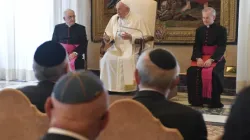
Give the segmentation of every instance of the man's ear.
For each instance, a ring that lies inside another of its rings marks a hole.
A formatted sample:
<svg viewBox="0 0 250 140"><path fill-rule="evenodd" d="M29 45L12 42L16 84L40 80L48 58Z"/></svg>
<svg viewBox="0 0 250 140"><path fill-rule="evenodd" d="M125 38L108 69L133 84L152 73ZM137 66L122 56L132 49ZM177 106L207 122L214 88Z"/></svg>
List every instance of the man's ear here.
<svg viewBox="0 0 250 140"><path fill-rule="evenodd" d="M137 85L141 84L140 83L140 79L138 70L136 69L134 73L134 75Z"/></svg>
<svg viewBox="0 0 250 140"><path fill-rule="evenodd" d="M109 121L109 112L107 111L104 115L101 121L102 121L101 126L100 130L101 129L102 130L106 128L107 124Z"/></svg>
<svg viewBox="0 0 250 140"><path fill-rule="evenodd" d="M53 105L51 97L50 97L48 98L47 99L44 107L45 109L45 111L49 119L51 119L51 114L53 113L51 113L53 109Z"/></svg>
<svg viewBox="0 0 250 140"><path fill-rule="evenodd" d="M216 16L213 16L213 20L217 19L216 18Z"/></svg>
<svg viewBox="0 0 250 140"><path fill-rule="evenodd" d="M70 66L68 62L65 66L65 74L71 71L72 71Z"/></svg>
<svg viewBox="0 0 250 140"><path fill-rule="evenodd" d="M65 22L65 17L63 17L63 18Z"/></svg>
<svg viewBox="0 0 250 140"><path fill-rule="evenodd" d="M179 82L179 76L177 76L173 81L170 87L170 90L174 89L178 84Z"/></svg>

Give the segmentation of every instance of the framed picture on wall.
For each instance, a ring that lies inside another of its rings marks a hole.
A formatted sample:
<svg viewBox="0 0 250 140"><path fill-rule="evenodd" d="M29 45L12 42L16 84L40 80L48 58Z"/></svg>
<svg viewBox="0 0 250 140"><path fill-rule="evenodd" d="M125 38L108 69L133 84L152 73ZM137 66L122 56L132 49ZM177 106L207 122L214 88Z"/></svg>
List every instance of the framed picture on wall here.
<svg viewBox="0 0 250 140"><path fill-rule="evenodd" d="M158 3L156 24L155 35L155 44L190 44L194 42L195 32L196 28L203 24L202 21L202 16L201 12L204 6L213 7L216 11L216 18L215 22L223 26L227 29L228 35L228 43L232 44L236 44L237 39L238 7L238 0L156 0ZM92 0L92 41L97 42L101 41L104 30L106 26L112 15L116 14L115 5L118 0Z"/></svg>

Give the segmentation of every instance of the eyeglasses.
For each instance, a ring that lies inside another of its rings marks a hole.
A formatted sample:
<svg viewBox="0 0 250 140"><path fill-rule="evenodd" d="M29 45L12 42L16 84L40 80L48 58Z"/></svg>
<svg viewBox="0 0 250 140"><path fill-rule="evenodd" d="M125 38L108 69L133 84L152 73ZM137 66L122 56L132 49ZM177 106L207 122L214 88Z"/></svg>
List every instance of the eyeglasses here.
<svg viewBox="0 0 250 140"><path fill-rule="evenodd" d="M65 17L68 19L75 19L76 16L74 15L72 16Z"/></svg>

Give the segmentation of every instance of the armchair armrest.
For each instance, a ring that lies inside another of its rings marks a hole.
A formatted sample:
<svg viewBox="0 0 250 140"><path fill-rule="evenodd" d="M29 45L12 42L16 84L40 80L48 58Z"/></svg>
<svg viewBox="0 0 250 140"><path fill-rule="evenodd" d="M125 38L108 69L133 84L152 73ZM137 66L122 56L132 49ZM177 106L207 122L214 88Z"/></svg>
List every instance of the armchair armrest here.
<svg viewBox="0 0 250 140"><path fill-rule="evenodd" d="M103 57L107 50L108 49L113 45L114 41L112 41L108 44L104 43L104 41L102 41L102 44L100 48L100 57Z"/></svg>
<svg viewBox="0 0 250 140"><path fill-rule="evenodd" d="M139 38L135 39L135 44L148 43L146 42L154 41L154 37L152 36L146 35L148 36L142 36L144 37L144 41L142 38Z"/></svg>
<svg viewBox="0 0 250 140"><path fill-rule="evenodd" d="M139 56L145 47L145 45L147 42L154 41L154 37L152 36L150 36L146 35L148 36L143 36L143 38L139 38L135 39L135 44L139 44L140 49L139 47L139 54L138 52Z"/></svg>

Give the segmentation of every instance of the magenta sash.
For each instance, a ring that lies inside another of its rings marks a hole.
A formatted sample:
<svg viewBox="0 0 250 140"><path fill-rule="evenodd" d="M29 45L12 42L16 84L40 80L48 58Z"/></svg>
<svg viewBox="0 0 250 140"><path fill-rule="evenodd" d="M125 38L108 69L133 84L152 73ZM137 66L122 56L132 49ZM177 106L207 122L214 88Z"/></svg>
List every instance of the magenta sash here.
<svg viewBox="0 0 250 140"><path fill-rule="evenodd" d="M67 52L69 56L79 45L80 44L68 44L60 43L65 49ZM75 70L75 61L77 57L76 57L73 59L69 60L69 63L71 70Z"/></svg>
<svg viewBox="0 0 250 140"><path fill-rule="evenodd" d="M206 68L202 68L201 74L202 80L202 95L204 98L208 98L211 99L212 97L212 73L213 69L216 65L216 63L212 63L211 67ZM218 46L204 46L203 45L202 50L203 55L209 55L211 57L215 51L217 47Z"/></svg>

